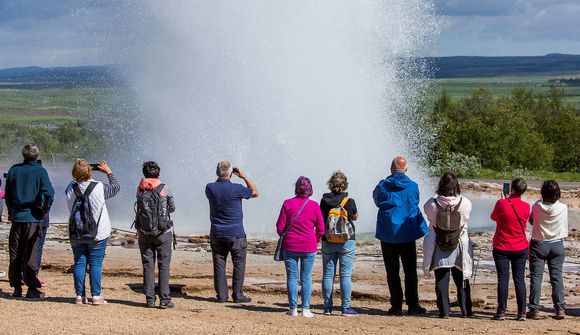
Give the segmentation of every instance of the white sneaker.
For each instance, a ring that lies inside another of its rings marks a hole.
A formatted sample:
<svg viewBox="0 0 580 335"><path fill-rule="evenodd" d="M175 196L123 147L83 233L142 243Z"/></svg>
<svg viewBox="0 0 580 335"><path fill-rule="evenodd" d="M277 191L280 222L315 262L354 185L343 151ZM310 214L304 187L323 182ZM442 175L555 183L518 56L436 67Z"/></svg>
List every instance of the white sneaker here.
<svg viewBox="0 0 580 335"><path fill-rule="evenodd" d="M294 316L292 317L298 316L298 313L297 308L293 308L289 310L286 314L289 316Z"/></svg>
<svg viewBox="0 0 580 335"><path fill-rule="evenodd" d="M312 312L311 313L310 309L307 308L302 310L302 316L306 318L312 318L314 316Z"/></svg>

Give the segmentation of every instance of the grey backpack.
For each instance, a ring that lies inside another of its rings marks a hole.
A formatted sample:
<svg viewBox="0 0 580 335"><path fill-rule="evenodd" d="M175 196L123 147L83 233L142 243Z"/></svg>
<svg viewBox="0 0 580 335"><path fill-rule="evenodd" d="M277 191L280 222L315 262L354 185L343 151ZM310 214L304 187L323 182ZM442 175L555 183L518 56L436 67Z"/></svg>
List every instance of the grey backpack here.
<svg viewBox="0 0 580 335"><path fill-rule="evenodd" d="M448 206L444 208L438 203L436 199L434 201L437 207L436 224L434 228L436 235L436 244L441 250L448 251L452 251L456 249L458 244L462 229L461 220L461 215L458 211L462 201L461 197L459 202L455 207Z"/></svg>

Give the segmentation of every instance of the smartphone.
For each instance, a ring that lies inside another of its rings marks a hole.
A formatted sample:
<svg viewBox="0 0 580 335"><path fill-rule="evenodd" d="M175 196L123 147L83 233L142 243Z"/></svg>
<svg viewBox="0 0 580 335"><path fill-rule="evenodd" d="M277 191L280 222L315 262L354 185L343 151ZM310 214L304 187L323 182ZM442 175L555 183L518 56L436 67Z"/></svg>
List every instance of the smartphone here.
<svg viewBox="0 0 580 335"><path fill-rule="evenodd" d="M508 195L510 194L510 183L503 183L503 194L507 196Z"/></svg>
<svg viewBox="0 0 580 335"><path fill-rule="evenodd" d="M91 167L93 171L97 171L101 170L99 168L99 164L97 163L95 164L90 164Z"/></svg>
<svg viewBox="0 0 580 335"><path fill-rule="evenodd" d="M239 171L237 167L234 167L233 169L233 173L238 173Z"/></svg>

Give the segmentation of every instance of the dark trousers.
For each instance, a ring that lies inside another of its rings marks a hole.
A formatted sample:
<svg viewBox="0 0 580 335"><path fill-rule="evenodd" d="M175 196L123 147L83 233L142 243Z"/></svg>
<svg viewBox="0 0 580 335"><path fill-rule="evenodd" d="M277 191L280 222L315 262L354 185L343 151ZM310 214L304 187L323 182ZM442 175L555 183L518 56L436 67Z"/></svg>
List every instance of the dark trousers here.
<svg viewBox="0 0 580 335"><path fill-rule="evenodd" d="M40 288L41 284L37 277L38 265L38 247L41 236L42 223L19 223L12 223L9 236L9 253L10 257L9 270L9 276L10 286L15 287L22 287L22 278L29 289Z"/></svg>
<svg viewBox="0 0 580 335"><path fill-rule="evenodd" d="M229 252L231 253L233 265L232 293L232 297L234 301L243 299L243 285L245 273L247 246L247 241L245 236L243 237L211 237L211 244L213 260L214 280L214 285L216 293L216 297L218 301L223 302L227 301L228 297L228 286L226 274L226 263Z"/></svg>
<svg viewBox="0 0 580 335"><path fill-rule="evenodd" d="M530 285L529 308L537 310L541 307L540 304L541 286L545 264L547 261L552 291L552 301L555 308L565 308L564 295L564 286L562 273L565 256L565 250L563 240L555 242L548 242L532 240L530 244Z"/></svg>
<svg viewBox="0 0 580 335"><path fill-rule="evenodd" d="M399 273L400 267L399 258L402 262L405 279L405 300L408 306L413 306L417 305L419 301L418 294L418 281L416 269L417 265L417 255L415 241L396 244L381 242L382 253L387 275L387 280L390 293L390 302L393 307L397 308L401 308L403 303L403 291L401 285L401 281Z"/></svg>
<svg viewBox="0 0 580 335"><path fill-rule="evenodd" d="M449 285L450 273L457 288L457 299L461 312L463 316L469 316L473 315L472 304L469 280L463 280L463 272L454 267L452 268L440 268L435 270L435 279L436 283L435 288L437 299L437 305L440 315L450 315Z"/></svg>
<svg viewBox="0 0 580 335"><path fill-rule="evenodd" d="M508 289L509 285L510 263L512 270L512 276L515 288L518 311L518 314L525 313L526 305L525 267L528 256L528 248L518 251L504 251L494 248L492 252L496 268L498 282L497 286L498 306L498 311L506 311L507 307Z"/></svg>
<svg viewBox="0 0 580 335"><path fill-rule="evenodd" d="M163 304L171 301L169 284L170 272L170 264L172 252L172 234L170 230L157 236L140 236L138 242L141 254L141 258L143 266L143 285L147 302L155 302L156 298L155 293L155 278L154 274L156 259L158 266L158 287L160 300Z"/></svg>

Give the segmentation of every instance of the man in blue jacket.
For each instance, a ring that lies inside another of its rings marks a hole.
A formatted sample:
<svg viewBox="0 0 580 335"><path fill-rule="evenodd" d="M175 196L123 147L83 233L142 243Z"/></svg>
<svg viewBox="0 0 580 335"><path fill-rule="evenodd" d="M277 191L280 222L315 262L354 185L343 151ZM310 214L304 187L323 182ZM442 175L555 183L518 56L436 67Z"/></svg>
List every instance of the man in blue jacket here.
<svg viewBox="0 0 580 335"><path fill-rule="evenodd" d="M38 160L38 148L34 145L26 144L22 150L24 162L13 166L8 171L6 181L5 200L9 215L9 219L12 223L9 236L9 253L10 257L9 268L9 278L10 286L14 288L13 297L22 297L22 279L28 288L26 298L44 298L44 293L40 291L41 284L37 276L38 268L38 247L42 234L42 229L44 218L48 214L54 198L54 190L46 171Z"/></svg>
<svg viewBox="0 0 580 335"><path fill-rule="evenodd" d="M407 161L404 157L398 156L393 159L391 166L391 175L378 183L373 192L373 198L378 210L375 237L381 241L381 247L387 275L387 280L390 293L390 301L391 307L388 311L388 315L402 315L403 293L399 271L399 258L402 262L405 278L405 300L408 307L408 314L413 315L422 314L427 311L419 305L417 271L417 255L415 241L428 233L428 227L419 209L419 192L418 185L407 176Z"/></svg>

